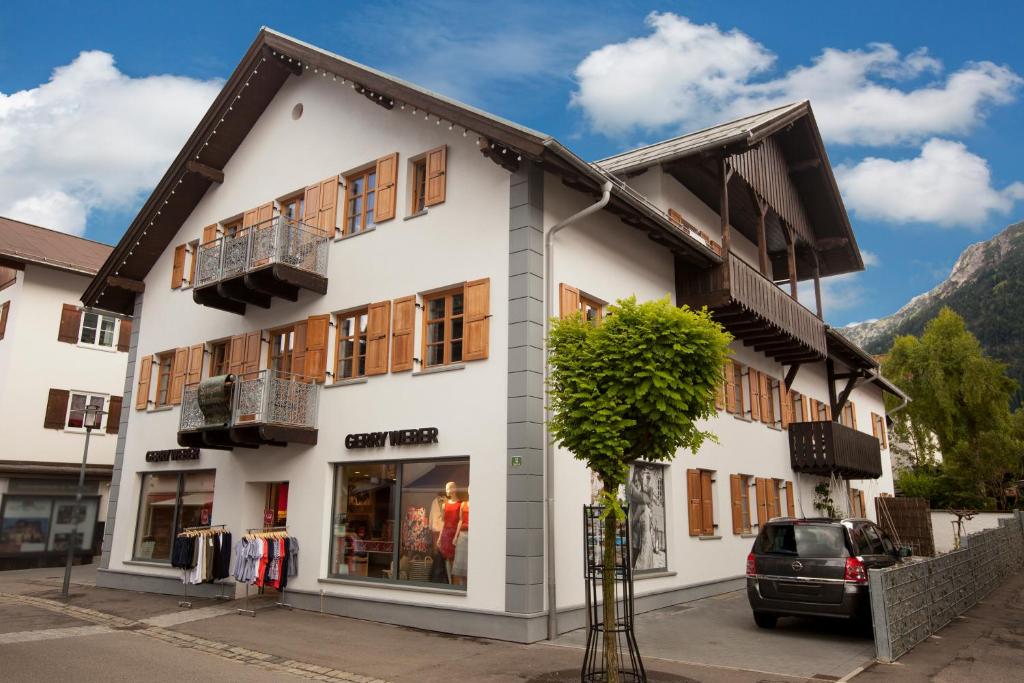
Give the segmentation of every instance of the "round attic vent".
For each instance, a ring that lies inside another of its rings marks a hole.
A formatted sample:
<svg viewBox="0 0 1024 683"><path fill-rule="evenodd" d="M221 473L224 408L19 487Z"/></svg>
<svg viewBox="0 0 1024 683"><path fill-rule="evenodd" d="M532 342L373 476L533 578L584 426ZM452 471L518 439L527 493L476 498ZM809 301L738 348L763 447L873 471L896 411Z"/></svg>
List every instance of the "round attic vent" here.
<svg viewBox="0 0 1024 683"><path fill-rule="evenodd" d="M293 108L291 114L293 120L298 120L302 116L303 112L303 103L297 103Z"/></svg>

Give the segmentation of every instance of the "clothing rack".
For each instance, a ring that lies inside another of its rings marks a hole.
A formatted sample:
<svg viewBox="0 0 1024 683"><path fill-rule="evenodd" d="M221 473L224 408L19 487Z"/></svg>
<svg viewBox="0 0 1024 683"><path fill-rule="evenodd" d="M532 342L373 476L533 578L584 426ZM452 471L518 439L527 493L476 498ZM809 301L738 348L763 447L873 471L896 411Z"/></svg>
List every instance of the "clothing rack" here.
<svg viewBox="0 0 1024 683"><path fill-rule="evenodd" d="M207 531L215 529L226 529L227 525L221 524L219 525L211 525L188 527L183 528L176 536L179 537L186 535L192 532L198 532ZM186 579L183 583L183 599L177 603L179 607L190 609L192 608L192 603L189 599L188 590L189 583ZM214 598L221 600L229 600L233 598L222 593Z"/></svg>
<svg viewBox="0 0 1024 683"><path fill-rule="evenodd" d="M249 589L250 584L246 581L245 585L244 608L237 608L235 613L247 615L254 618L256 614L255 610L249 608L249 598L250 594ZM276 527L268 527L250 528L246 530L245 536L256 533L287 532L288 526L280 526ZM279 598L274 606L286 608L292 611L293 605L282 602L280 598L281 593L279 590ZM264 591L264 587L260 585L258 594L262 595Z"/></svg>

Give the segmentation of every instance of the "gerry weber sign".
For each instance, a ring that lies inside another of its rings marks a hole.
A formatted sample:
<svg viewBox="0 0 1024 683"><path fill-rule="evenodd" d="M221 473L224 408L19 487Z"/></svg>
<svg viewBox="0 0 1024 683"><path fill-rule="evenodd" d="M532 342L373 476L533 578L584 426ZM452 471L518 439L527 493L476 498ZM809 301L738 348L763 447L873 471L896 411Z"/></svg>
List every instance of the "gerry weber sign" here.
<svg viewBox="0 0 1024 683"><path fill-rule="evenodd" d="M377 432L348 434L345 439L345 445L347 449L379 448L389 444L393 446L400 446L438 443L438 428L419 428Z"/></svg>
<svg viewBox="0 0 1024 683"><path fill-rule="evenodd" d="M147 462L161 462L187 460L199 460L199 448L184 448L153 451L147 451L145 458Z"/></svg>

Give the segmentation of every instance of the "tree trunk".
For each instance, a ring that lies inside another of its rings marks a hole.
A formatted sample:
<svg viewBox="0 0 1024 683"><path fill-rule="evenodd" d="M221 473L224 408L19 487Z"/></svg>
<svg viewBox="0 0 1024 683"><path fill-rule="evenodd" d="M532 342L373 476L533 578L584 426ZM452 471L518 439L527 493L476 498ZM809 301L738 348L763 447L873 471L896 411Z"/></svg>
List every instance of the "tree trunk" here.
<svg viewBox="0 0 1024 683"><path fill-rule="evenodd" d="M615 577L617 526L617 518L610 510L604 520L603 567L602 589L603 605L603 627L606 679L607 683L619 683L619 662L618 643L615 630L616 624L616 586Z"/></svg>

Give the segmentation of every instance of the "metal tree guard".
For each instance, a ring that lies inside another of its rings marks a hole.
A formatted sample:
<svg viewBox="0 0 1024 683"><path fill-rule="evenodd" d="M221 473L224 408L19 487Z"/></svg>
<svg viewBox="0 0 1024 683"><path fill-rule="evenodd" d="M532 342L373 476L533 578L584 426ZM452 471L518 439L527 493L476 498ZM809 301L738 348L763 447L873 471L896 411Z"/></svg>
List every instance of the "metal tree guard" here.
<svg viewBox="0 0 1024 683"><path fill-rule="evenodd" d="M604 683L607 679L605 649L603 604L601 600L604 568L603 553L604 525L604 506L590 505L583 508L584 526L584 567L586 587L587 639L581 678L581 683ZM634 632L634 604L631 541L627 510L626 520L617 524L614 573L615 589L615 621L611 628L615 635L619 666L619 679L624 683L646 683L647 675L641 659Z"/></svg>

